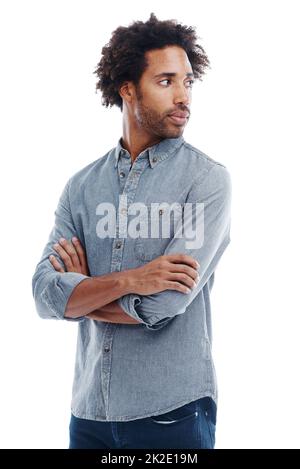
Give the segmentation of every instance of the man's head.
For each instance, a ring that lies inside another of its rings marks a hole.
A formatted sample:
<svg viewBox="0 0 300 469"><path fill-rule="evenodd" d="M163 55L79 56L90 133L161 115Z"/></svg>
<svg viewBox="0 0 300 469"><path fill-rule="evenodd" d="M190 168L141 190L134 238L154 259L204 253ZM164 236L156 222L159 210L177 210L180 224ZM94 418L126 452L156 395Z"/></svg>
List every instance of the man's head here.
<svg viewBox="0 0 300 469"><path fill-rule="evenodd" d="M159 21L152 12L150 18L147 22L136 21L128 27L119 27L113 33L109 43L102 50L102 57L95 71L99 79L95 87L102 92L102 103L105 107L116 105L121 109L128 119L134 122L135 127L161 138L176 138L182 134L190 115L191 91L195 79L202 79L205 68L209 66L209 61L202 47L196 43L197 37L193 28L181 25L173 20Z"/></svg>

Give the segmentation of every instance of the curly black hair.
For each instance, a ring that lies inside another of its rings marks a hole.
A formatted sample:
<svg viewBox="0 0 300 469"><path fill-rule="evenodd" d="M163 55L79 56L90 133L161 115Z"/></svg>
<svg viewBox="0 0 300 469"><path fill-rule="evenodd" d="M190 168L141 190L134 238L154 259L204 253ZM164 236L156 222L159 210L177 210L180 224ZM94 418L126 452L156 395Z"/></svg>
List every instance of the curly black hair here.
<svg viewBox="0 0 300 469"><path fill-rule="evenodd" d="M123 102L118 90L124 81L131 81L137 86L142 75L147 67L147 62L145 56L145 52L155 49L161 49L167 46L176 45L182 47L185 51L191 64L195 78L202 80L202 76L205 72L206 67L210 68L210 62L202 46L196 43L197 39L195 28L182 25L175 20L171 20L159 21L153 12L151 14L149 20L145 22L139 21L132 22L128 27L120 26L113 32L110 41L102 49L102 56L94 72L98 76L99 80L96 84L96 94L98 89L102 92L102 103L105 107L116 105L122 110L122 106Z"/></svg>

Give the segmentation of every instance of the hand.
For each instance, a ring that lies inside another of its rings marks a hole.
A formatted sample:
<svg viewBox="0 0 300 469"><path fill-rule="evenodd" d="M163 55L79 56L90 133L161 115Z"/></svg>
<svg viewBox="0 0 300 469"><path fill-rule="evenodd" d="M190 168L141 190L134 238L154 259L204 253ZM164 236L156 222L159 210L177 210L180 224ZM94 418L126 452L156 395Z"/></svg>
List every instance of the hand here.
<svg viewBox="0 0 300 469"><path fill-rule="evenodd" d="M81 273L85 275L90 276L86 255L86 254L78 238L74 237L72 239L72 243L63 238L59 238L59 243L53 244L53 249L57 252L64 263L67 272L72 272ZM55 256L50 255L49 258L50 261L55 270L59 272L64 273L65 271L61 265L58 261Z"/></svg>
<svg viewBox="0 0 300 469"><path fill-rule="evenodd" d="M152 261L141 267L134 269L128 270L128 275L130 279L132 293L136 293L142 295L147 295L157 293L166 290L176 290L183 293L190 293L191 289L195 288L199 280L199 276L197 270L200 266L196 260L192 256L183 254L169 254L160 256Z"/></svg>

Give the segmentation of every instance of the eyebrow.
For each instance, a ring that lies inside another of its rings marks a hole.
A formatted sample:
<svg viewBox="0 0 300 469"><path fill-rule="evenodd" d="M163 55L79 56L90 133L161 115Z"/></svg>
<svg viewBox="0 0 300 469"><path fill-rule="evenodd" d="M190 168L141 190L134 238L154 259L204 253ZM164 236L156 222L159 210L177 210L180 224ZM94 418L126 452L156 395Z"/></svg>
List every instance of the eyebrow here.
<svg viewBox="0 0 300 469"><path fill-rule="evenodd" d="M177 75L177 73L171 72L165 72L158 74L153 77L156 78L165 76L172 77L173 77ZM194 77L194 74L192 73L186 73L186 76L189 77Z"/></svg>

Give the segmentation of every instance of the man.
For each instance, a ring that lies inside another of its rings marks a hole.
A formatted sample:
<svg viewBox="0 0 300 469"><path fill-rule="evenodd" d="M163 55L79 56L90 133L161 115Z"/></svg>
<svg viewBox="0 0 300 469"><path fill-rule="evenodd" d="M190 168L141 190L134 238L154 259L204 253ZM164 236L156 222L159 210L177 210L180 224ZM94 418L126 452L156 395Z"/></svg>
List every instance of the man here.
<svg viewBox="0 0 300 469"><path fill-rule="evenodd" d="M72 176L62 192L55 214L55 224L32 279L33 293L38 314L43 318L52 318L78 322L78 336L71 408L70 435L70 448L214 448L217 405L217 384L211 350L212 339L210 297L216 267L230 240L231 179L226 167L186 142L182 135L190 116L191 91L194 80L201 77L209 62L202 47L196 44L195 30L172 21L159 21L152 12L148 21L117 28L110 41L102 50L102 57L96 69L104 106L118 105L123 114L123 134L116 147ZM149 235L149 218L154 228Z"/></svg>

